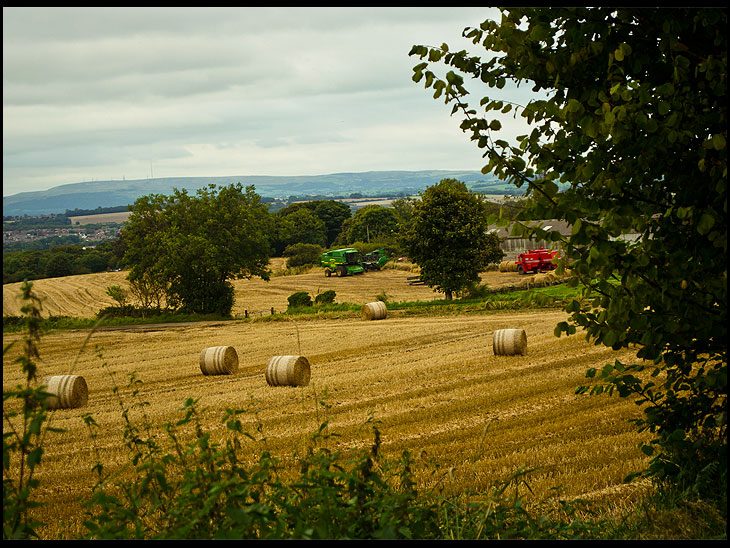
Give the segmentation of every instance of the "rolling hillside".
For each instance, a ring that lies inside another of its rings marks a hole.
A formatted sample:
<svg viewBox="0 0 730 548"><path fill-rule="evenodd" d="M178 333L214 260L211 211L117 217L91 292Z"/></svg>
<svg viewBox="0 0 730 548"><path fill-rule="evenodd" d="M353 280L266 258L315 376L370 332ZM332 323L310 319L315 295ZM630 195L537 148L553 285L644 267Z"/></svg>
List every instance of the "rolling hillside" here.
<svg viewBox="0 0 730 548"><path fill-rule="evenodd" d="M243 186L254 185L259 196L273 198L280 197L316 195L347 195L358 193L368 196L387 192L413 194L445 178L455 178L469 185L478 185L481 193L492 183L502 189L504 185L491 176L484 176L478 171L444 171L379 171L301 176L248 176L160 178L122 181L117 180L84 182L62 185L44 191L28 192L3 197L3 216L9 216L63 213L68 209L92 209L132 204L138 197L153 193L170 194L174 188L187 189L191 192L211 184L223 186L240 182Z"/></svg>

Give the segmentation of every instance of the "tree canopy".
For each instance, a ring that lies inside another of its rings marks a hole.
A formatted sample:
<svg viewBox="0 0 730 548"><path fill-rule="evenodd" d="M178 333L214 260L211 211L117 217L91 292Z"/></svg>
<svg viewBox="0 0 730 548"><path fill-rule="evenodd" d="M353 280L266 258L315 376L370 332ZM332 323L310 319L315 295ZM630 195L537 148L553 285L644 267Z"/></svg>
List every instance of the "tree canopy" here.
<svg viewBox="0 0 730 548"><path fill-rule="evenodd" d="M305 208L309 210L324 223L325 237L324 247L330 247L342 230L343 222L351 217L351 211L350 206L345 203L335 200L313 200L305 202L298 202L290 205L280 210L277 215L286 216L301 208Z"/></svg>
<svg viewBox="0 0 730 548"><path fill-rule="evenodd" d="M393 208L385 207L377 204L369 205L357 210L351 220L347 220L343 225L343 230L347 242L363 242L378 241L385 242L390 241L394 238L394 234L398 227L398 218Z"/></svg>
<svg viewBox="0 0 730 548"><path fill-rule="evenodd" d="M480 274L487 264L500 261L504 254L500 247L498 236L490 233L482 197L469 191L464 183L453 179L444 179L437 184L427 188L414 203L410 222L403 227L400 240L408 255L421 269L420 278L428 285L444 293L447 299L451 299L454 293L480 281Z"/></svg>
<svg viewBox="0 0 730 548"><path fill-rule="evenodd" d="M656 434L652 442L641 447L653 459L646 473L656 479L668 479L704 492L726 479L727 291L727 13L725 9L697 8L509 8L501 10L501 21L487 20L463 33L483 51L477 55L440 46L415 45L410 53L423 59L414 69L414 78L462 116L461 127L485 154L484 173L492 172L526 190L530 204L526 216L567 220L572 226L572 235L561 242L575 282L585 286L584 297L569 304L570 321L557 325L556 334L584 329L589 339L612 348L637 348L635 364L609 363L601 372L589 371L596 379L592 392L613 391L637 397L646 412L638 427ZM521 116L532 130L511 142L498 136L506 115ZM517 86L530 86L535 98L522 106L511 101ZM471 100L464 79L486 87L485 96ZM535 235L559 241L561 235L537 230ZM437 76L436 64L447 72ZM559 193L558 181L568 188ZM634 242L626 234L639 235Z"/></svg>
<svg viewBox="0 0 730 548"><path fill-rule="evenodd" d="M185 312L230 314L233 304L233 289L229 279L258 276L268 281L270 215L251 185L243 190L240 184L217 188L213 185L197 191L197 197L189 196L187 191L175 189L171 196L153 194L139 198L132 207L132 214L120 234L124 251L124 262L130 269L129 279L131 283L153 282L162 286L168 306Z"/></svg>
<svg viewBox="0 0 730 548"><path fill-rule="evenodd" d="M271 238L274 255L281 255L287 246L302 243L324 246L327 238L327 230L325 224L311 209L303 207L281 209L273 218L274 231Z"/></svg>

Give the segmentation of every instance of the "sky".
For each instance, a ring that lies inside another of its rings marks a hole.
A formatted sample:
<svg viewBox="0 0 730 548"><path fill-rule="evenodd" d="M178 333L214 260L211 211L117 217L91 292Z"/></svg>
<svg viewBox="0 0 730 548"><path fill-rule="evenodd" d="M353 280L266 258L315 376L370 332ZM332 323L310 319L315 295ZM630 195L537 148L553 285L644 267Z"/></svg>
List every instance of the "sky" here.
<svg viewBox="0 0 730 548"><path fill-rule="evenodd" d="M460 117L421 84L412 81L413 68L421 59L407 55L414 44L436 46L447 43L452 51L464 49L483 56L485 52L461 36L463 29L500 16L495 9L462 7L356 8L275 7L222 8L3 8L3 196L85 181L197 176L304 175L386 170L479 170L486 162L477 146L459 129ZM525 131L518 121L507 121L501 138L510 139ZM466 83L477 102L488 90Z"/></svg>

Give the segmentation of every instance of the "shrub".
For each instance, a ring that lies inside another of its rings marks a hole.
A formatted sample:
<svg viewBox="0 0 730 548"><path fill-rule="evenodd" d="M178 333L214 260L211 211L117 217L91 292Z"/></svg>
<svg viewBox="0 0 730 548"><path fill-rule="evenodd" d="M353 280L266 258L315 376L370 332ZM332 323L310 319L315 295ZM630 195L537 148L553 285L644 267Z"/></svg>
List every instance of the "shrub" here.
<svg viewBox="0 0 730 548"><path fill-rule="evenodd" d="M313 305L311 297L306 291L300 291L293 294L288 297L288 309L306 307L310 307Z"/></svg>
<svg viewBox="0 0 730 548"><path fill-rule="evenodd" d="M298 243L287 246L282 255L287 258L287 267L289 268L307 265L313 265L318 264L322 253L322 247L315 244Z"/></svg>
<svg viewBox="0 0 730 548"><path fill-rule="evenodd" d="M22 298L28 302L22 309L28 334L25 339L23 355L15 361L21 365L25 378L25 385L18 385L12 390L3 389L3 539L37 538L36 528L44 524L32 518L31 510L40 504L33 500L33 493L40 484L34 476L43 456L42 439L47 429L48 411L44 403L47 395L42 388L37 386L36 373L36 361L39 357L38 346L41 330L41 303L39 298L32 293L32 283L25 281L22 286ZM8 351L13 343L3 346L3 355ZM20 404L20 412L12 401L17 400Z"/></svg>
<svg viewBox="0 0 730 548"><path fill-rule="evenodd" d="M319 294L315 297L314 303L317 305L328 304L333 304L336 294L334 290L328 290L323 293Z"/></svg>
<svg viewBox="0 0 730 548"><path fill-rule="evenodd" d="M487 284L472 283L458 293L460 298L465 299L481 299L485 298L490 294L490 290Z"/></svg>
<svg viewBox="0 0 730 548"><path fill-rule="evenodd" d="M121 306L123 306L126 304L128 297L128 291L117 285L106 287L106 293L115 301Z"/></svg>
<svg viewBox="0 0 730 548"><path fill-rule="evenodd" d="M136 307L130 304L123 305L116 305L105 307L99 310L96 315L96 319L109 318L144 318L161 312L160 310L148 309L141 307Z"/></svg>

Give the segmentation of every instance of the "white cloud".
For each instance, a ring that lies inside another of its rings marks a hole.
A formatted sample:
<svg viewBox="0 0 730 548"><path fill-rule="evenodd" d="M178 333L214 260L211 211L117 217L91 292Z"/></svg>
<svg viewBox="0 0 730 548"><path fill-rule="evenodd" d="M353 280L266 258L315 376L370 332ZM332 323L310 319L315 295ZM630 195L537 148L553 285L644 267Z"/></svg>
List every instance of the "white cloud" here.
<svg viewBox="0 0 730 548"><path fill-rule="evenodd" d="M458 128L459 117L450 117L450 109L410 78L418 59L407 56L412 44L438 45L446 41L453 49L470 48L460 31L495 14L491 8L3 8L3 195L81 181L148 177L154 165L154 176L294 175L389 169L481 169L481 153Z"/></svg>

